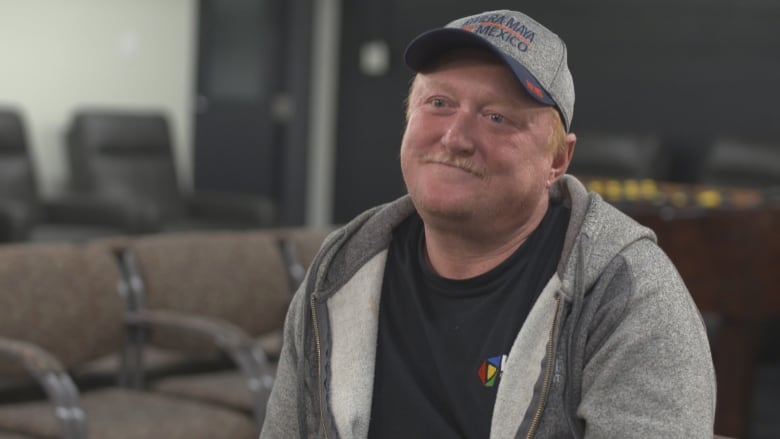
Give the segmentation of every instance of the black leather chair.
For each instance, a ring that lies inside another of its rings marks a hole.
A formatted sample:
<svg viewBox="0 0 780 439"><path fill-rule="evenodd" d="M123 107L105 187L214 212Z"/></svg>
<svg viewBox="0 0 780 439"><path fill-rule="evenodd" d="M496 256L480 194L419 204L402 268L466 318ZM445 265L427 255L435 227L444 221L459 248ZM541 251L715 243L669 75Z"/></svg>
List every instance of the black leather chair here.
<svg viewBox="0 0 780 439"><path fill-rule="evenodd" d="M145 220L144 231L178 231L198 229L243 229L267 227L274 224L275 207L270 200L249 194L183 191L178 182L168 120L164 113L100 109L82 109L74 115L67 136L67 153L71 171L73 188L77 193L88 194L102 199L121 200L134 208L137 217Z"/></svg>
<svg viewBox="0 0 780 439"><path fill-rule="evenodd" d="M125 224L126 216L116 203L107 203L80 196L64 194L55 198L44 199L39 193L36 178L36 172L26 135L25 124L21 111L14 107L0 107L0 242L78 240L122 233L131 225Z"/></svg>
<svg viewBox="0 0 780 439"><path fill-rule="evenodd" d="M39 216L35 178L27 147L22 119L16 110L11 108L2 108L0 112L0 216L2 223L0 241L7 242L27 239L32 226Z"/></svg>
<svg viewBox="0 0 780 439"><path fill-rule="evenodd" d="M573 157L568 172L579 177L591 177L625 179L634 179L655 178L662 172L664 164L661 160L661 142L657 137L650 135L642 135L596 132L579 133Z"/></svg>
<svg viewBox="0 0 780 439"><path fill-rule="evenodd" d="M705 184L750 187L766 189L773 188L780 189L780 142L754 142L741 140L733 138L720 138L715 140L705 156L701 166L700 182Z"/></svg>

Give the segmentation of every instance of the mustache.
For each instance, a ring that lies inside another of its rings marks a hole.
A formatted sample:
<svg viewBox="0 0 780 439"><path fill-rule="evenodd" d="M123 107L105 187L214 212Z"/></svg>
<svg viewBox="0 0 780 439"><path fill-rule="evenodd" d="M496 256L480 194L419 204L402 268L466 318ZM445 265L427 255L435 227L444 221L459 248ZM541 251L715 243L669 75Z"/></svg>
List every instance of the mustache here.
<svg viewBox="0 0 780 439"><path fill-rule="evenodd" d="M454 157L444 154L427 154L420 158L420 163L432 163L441 164L458 168L479 177L479 178L486 179L487 175L487 170L483 167L476 164L471 160L460 157Z"/></svg>

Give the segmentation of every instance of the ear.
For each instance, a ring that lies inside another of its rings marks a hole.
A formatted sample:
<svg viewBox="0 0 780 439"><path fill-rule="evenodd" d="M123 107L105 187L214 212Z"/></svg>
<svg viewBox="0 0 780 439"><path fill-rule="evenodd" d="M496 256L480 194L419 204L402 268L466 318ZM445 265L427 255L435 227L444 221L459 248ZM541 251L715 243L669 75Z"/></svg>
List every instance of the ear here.
<svg viewBox="0 0 780 439"><path fill-rule="evenodd" d="M560 177L566 173L572 158L576 142L576 135L573 133L568 133L565 137L565 147L557 151L553 157L552 166L550 172L550 177L547 183L548 188L553 185Z"/></svg>

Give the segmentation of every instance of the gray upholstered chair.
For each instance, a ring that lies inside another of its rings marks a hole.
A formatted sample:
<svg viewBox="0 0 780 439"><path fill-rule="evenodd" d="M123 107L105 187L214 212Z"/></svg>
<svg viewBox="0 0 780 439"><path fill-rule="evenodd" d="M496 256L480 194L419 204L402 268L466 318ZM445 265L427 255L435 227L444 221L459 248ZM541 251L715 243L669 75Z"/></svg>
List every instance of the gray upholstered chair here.
<svg viewBox="0 0 780 439"><path fill-rule="evenodd" d="M181 190L177 175L168 118L164 113L155 111L143 112L115 109L88 108L76 111L69 126L67 136L67 154L73 188L76 192L110 200L121 200L134 207L138 217L145 219L145 232L166 231L181 231L201 229L248 229L272 226L275 220L275 206L269 199L247 194L193 191Z"/></svg>
<svg viewBox="0 0 780 439"><path fill-rule="evenodd" d="M33 437L14 433L0 432L0 439L34 439Z"/></svg>
<svg viewBox="0 0 780 439"><path fill-rule="evenodd" d="M94 359L119 351L126 341L124 303L117 290L121 277L115 255L104 246L77 244L18 244L0 246L0 382L9 383L17 378L26 383L31 376L46 392L31 392L25 397L16 396L13 401L6 400L0 391L0 431L25 436L42 437L134 439L209 438L219 437L256 438L257 429L250 417L218 407L135 389L112 386L77 389L68 372ZM228 343L242 338L229 329L223 333ZM188 326L194 326L198 318L178 316ZM211 321L201 324L204 332L217 325ZM155 317L151 316L146 324L153 324ZM143 316L133 319L144 322ZM140 323L127 322L132 326Z"/></svg>
<svg viewBox="0 0 780 439"><path fill-rule="evenodd" d="M256 420L261 424L274 373L267 349L278 350L277 332L282 326L291 297L288 279L277 236L272 229L252 231L238 231L173 233L140 237L129 242L122 258L133 298L130 311L163 316L170 312L208 317L225 321L253 337L251 350L261 368L259 375L243 370L243 360L234 354L231 358L242 370L237 371L235 367L207 372L165 376L146 380L149 387L163 393L221 404L230 408L254 414ZM211 357L212 346L192 342L176 333L158 331L141 335L145 345Z"/></svg>

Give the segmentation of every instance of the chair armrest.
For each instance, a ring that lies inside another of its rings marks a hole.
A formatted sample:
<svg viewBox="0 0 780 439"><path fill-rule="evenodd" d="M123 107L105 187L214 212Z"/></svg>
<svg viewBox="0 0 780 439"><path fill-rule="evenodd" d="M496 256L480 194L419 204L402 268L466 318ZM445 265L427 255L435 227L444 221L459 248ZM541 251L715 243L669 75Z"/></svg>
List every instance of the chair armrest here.
<svg viewBox="0 0 780 439"><path fill-rule="evenodd" d="M158 310L145 310L137 312L129 312L126 316L126 323L131 327L178 332L209 340L225 352L235 362L247 381L248 387L254 399L254 414L258 425L262 425L265 412L265 407L273 382L273 373L266 355L262 350L256 349L253 339L242 330L229 322L205 316Z"/></svg>
<svg viewBox="0 0 780 439"><path fill-rule="evenodd" d="M205 192L188 193L184 198L190 213L194 216L204 219L221 221L226 223L253 228L268 227L274 225L276 218L276 208L273 202L268 199L252 195L235 193Z"/></svg>
<svg viewBox="0 0 780 439"><path fill-rule="evenodd" d="M0 355L13 361L23 366L26 371L36 378L50 374L65 373L65 369L55 357L43 349L32 343L11 339L4 337L0 337Z"/></svg>
<svg viewBox="0 0 780 439"><path fill-rule="evenodd" d="M87 439L87 422L85 413L79 402L79 394L76 386L59 361L52 355L43 349L32 343L0 337L0 356L7 358L23 366L28 373L35 378L39 385L44 389L55 409L55 415L63 429L65 438Z"/></svg>
<svg viewBox="0 0 780 439"><path fill-rule="evenodd" d="M48 221L56 223L87 225L98 225L115 227L126 233L152 233L160 230L162 221L160 211L153 203L142 200L120 200L101 198L83 194L69 194L54 198L50 198L43 201L42 205L45 217Z"/></svg>

